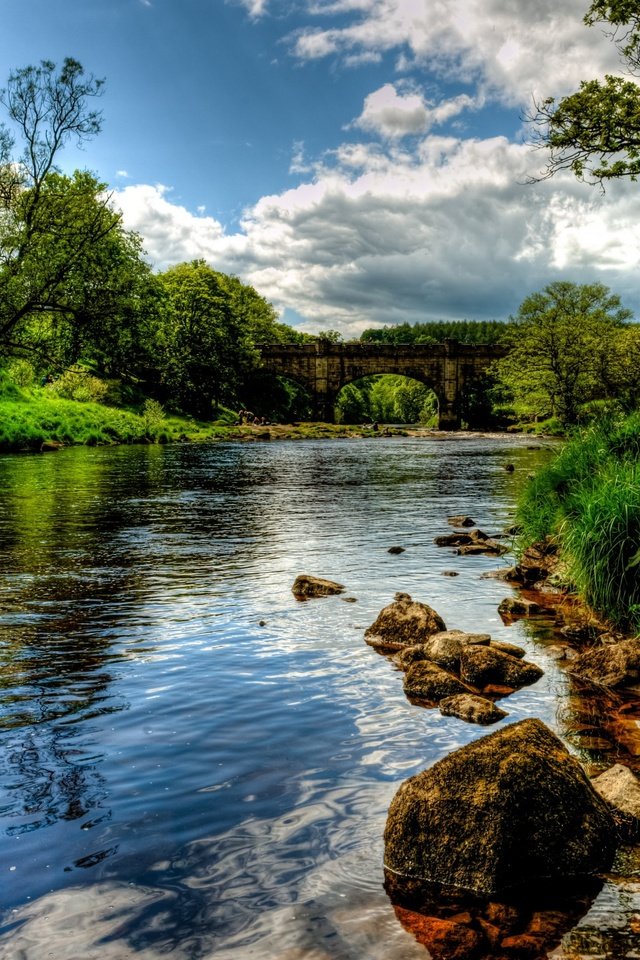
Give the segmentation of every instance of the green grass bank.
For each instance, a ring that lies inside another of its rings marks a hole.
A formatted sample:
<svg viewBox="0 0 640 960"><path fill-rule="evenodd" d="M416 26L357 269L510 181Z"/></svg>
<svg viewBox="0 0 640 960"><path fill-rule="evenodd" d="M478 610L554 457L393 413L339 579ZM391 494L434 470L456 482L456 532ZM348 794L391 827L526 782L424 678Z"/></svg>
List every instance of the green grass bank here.
<svg viewBox="0 0 640 960"><path fill-rule="evenodd" d="M221 407L214 421L204 421L168 413L155 401L139 397L136 403L111 403L98 386L101 382L92 377L83 376L75 383L68 383L21 387L0 375L0 452L33 452L57 445L86 445L90 446L143 443L208 442L231 440L297 439L365 436L374 433L366 428L317 423L273 424L257 427L237 424L237 412ZM67 395L79 394L74 400ZM92 399L92 394L102 394ZM398 435L404 431L394 430Z"/></svg>
<svg viewBox="0 0 640 960"><path fill-rule="evenodd" d="M595 424L571 439L557 456L530 481L520 499L517 518L522 530L518 545L523 548L549 535L556 540L569 583L600 616L625 629L640 630L640 413L636 413L623 420L608 420Z"/></svg>

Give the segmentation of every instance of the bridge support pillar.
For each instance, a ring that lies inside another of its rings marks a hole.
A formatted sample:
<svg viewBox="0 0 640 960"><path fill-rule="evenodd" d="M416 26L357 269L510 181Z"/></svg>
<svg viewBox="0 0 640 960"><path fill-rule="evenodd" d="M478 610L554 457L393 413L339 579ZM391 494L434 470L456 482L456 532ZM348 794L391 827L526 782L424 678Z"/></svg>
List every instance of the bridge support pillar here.
<svg viewBox="0 0 640 960"><path fill-rule="evenodd" d="M442 381L443 391L439 399L439 414L438 429L443 430L460 430L461 420L459 412L460 383L459 368L456 342L449 340L444 340L444 355L442 367Z"/></svg>
<svg viewBox="0 0 640 960"><path fill-rule="evenodd" d="M458 431L461 427L461 419L454 403L448 403L442 400L440 404L438 422L438 429L445 431Z"/></svg>
<svg viewBox="0 0 640 960"><path fill-rule="evenodd" d="M335 396L331 393L324 392L320 393L314 393L312 399L312 416L314 421L329 423L334 423L334 412Z"/></svg>

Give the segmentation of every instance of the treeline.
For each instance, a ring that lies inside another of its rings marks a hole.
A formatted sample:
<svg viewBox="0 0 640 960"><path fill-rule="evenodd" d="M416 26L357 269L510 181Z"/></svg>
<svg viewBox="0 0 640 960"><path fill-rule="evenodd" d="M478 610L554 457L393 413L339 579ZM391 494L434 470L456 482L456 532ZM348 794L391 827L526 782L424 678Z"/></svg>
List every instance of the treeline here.
<svg viewBox="0 0 640 960"><path fill-rule="evenodd" d="M360 338L362 342L397 344L437 344L449 339L470 344L498 344L505 335L506 323L494 320L488 321L464 321L440 321L420 322L413 324L406 323L394 326L385 326L381 328L371 328L363 331Z"/></svg>

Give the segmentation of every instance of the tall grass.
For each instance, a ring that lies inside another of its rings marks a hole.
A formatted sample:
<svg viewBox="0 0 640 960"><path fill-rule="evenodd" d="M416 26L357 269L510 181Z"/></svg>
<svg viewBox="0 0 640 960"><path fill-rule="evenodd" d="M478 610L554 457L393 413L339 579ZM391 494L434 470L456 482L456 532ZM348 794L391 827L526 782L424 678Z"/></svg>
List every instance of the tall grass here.
<svg viewBox="0 0 640 960"><path fill-rule="evenodd" d="M592 427L570 441L555 459L538 473L525 490L519 503L518 518L522 532L519 544L521 548L550 535L557 540L568 575L579 591L596 611L614 622L626 627L640 628L640 415L635 414L622 421L606 421Z"/></svg>

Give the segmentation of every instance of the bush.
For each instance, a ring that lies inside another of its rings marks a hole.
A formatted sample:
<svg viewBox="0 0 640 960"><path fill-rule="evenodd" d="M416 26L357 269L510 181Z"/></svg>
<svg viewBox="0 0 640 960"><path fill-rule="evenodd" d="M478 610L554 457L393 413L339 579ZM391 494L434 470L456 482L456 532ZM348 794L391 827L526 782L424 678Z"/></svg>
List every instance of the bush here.
<svg viewBox="0 0 640 960"><path fill-rule="evenodd" d="M155 438L165 421L164 410L162 406L158 401L149 398L145 400L143 407L142 416L147 434L150 438Z"/></svg>
<svg viewBox="0 0 640 960"><path fill-rule="evenodd" d="M12 383L19 387L31 387L35 382L36 376L36 372L32 363L25 359L20 358L14 360L7 366L6 371L7 376Z"/></svg>
<svg viewBox="0 0 640 960"><path fill-rule="evenodd" d="M63 373L59 378L49 385L47 389L53 394L64 399L73 400L81 402L92 402L99 403L104 401L109 391L108 384L79 367L73 367Z"/></svg>

